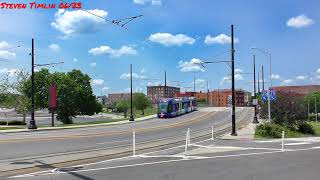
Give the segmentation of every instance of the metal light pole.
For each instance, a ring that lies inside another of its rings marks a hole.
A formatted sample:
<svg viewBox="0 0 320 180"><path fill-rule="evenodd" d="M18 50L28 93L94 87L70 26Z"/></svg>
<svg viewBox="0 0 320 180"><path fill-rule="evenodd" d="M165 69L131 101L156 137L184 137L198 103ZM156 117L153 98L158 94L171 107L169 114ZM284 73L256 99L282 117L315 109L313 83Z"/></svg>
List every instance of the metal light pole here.
<svg viewBox="0 0 320 180"><path fill-rule="evenodd" d="M255 55L253 55L253 61L254 69L253 67L254 71L254 74L253 72L254 78L254 98L257 104L256 90L256 79L255 64ZM259 123L257 116L257 105L256 103L254 106L254 116L253 123Z"/></svg>
<svg viewBox="0 0 320 180"><path fill-rule="evenodd" d="M37 129L37 128L34 115L35 107L34 96L35 92L34 81L34 39L32 39L32 48L31 57L32 61L31 76L31 85L32 83L31 92L31 118L28 129Z"/></svg>
<svg viewBox="0 0 320 180"><path fill-rule="evenodd" d="M234 46L234 32L233 25L231 25L231 59L232 75L232 131L231 135L233 136L237 136L236 130L235 117L235 75L234 68L235 70L234 63L234 51L235 53Z"/></svg>
<svg viewBox="0 0 320 180"><path fill-rule="evenodd" d="M316 119L316 123L318 121L318 117L317 108L317 98L315 96L315 107Z"/></svg>
<svg viewBox="0 0 320 180"><path fill-rule="evenodd" d="M132 64L130 64L130 87L131 85L130 90L130 116L129 121L134 121L133 112L133 100L132 85Z"/></svg>
<svg viewBox="0 0 320 180"><path fill-rule="evenodd" d="M308 121L310 121L310 101L308 99Z"/></svg>
<svg viewBox="0 0 320 180"><path fill-rule="evenodd" d="M270 96L270 92L272 88L272 72L271 68L272 70L271 63L271 53L269 53L269 52L256 47L251 47L251 49L253 49L257 50L262 53L268 56L269 56L269 64L270 68L269 66L270 70L269 75L270 85L267 92L268 94L268 119L270 123L271 120L271 109Z"/></svg>

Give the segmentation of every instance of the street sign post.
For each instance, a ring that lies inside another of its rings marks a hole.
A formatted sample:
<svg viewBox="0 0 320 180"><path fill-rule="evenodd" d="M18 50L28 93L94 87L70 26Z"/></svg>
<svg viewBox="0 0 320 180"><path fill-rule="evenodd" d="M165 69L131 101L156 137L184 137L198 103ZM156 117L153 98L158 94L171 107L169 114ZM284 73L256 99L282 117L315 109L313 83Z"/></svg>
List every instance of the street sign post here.
<svg viewBox="0 0 320 180"><path fill-rule="evenodd" d="M270 95L270 101L275 101L277 99L275 90L271 89L270 92L269 90L264 90L262 92L262 101L264 101L264 102L268 101L268 91L269 91Z"/></svg>
<svg viewBox="0 0 320 180"><path fill-rule="evenodd" d="M57 96L56 86L53 82L52 84L49 88L49 108L51 108L52 118L52 126L54 126L54 113L56 106L56 98L57 100L56 96Z"/></svg>

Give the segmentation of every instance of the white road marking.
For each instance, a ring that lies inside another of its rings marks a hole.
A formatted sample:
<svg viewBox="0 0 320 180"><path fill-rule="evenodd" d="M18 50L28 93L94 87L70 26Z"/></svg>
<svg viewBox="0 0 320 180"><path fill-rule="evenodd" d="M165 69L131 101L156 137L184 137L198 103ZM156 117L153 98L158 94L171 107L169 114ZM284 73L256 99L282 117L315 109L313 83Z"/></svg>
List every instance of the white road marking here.
<svg viewBox="0 0 320 180"><path fill-rule="evenodd" d="M192 159L192 156L188 156L188 158L185 158L176 160L158 161L156 162L142 163L127 165L115 166L111 167L107 167L88 169L77 170L66 172L56 172L54 173L50 172L50 173L38 174L32 173L34 174L28 174L15 176L9 177L12 178L19 178L37 176L45 176L59 174L64 174L72 172L74 173L77 172L86 172L103 170L107 170L120 168L124 168L140 166L158 164L162 164L164 163L177 162L189 160L207 159L212 159L223 158L234 157L249 156L254 155L271 154L289 152L293 152L302 151L313 150L316 148L312 147L312 148L298 149L294 149L282 151L283 150L274 151L270 151L251 153L236 154L230 155L225 155L209 157L196 156L194 157L196 158Z"/></svg>
<svg viewBox="0 0 320 180"><path fill-rule="evenodd" d="M301 142L297 143L287 143L283 145L289 146L300 145L313 144L310 142Z"/></svg>
<svg viewBox="0 0 320 180"><path fill-rule="evenodd" d="M127 142L130 140L122 140L118 141L111 141L107 142L95 143L101 145L105 144L118 143L123 142Z"/></svg>

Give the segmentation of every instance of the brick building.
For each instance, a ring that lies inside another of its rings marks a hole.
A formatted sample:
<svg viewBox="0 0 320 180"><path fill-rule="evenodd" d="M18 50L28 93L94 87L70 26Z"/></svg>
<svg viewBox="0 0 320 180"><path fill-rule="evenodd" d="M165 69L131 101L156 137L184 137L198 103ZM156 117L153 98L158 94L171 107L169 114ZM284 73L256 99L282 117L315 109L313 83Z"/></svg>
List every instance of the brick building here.
<svg viewBox="0 0 320 180"><path fill-rule="evenodd" d="M118 101L123 100L129 100L130 98L130 93L116 93L112 94L108 94L107 103L109 105L111 105Z"/></svg>
<svg viewBox="0 0 320 180"><path fill-rule="evenodd" d="M218 90L211 91L208 96L209 100L209 104L212 106L221 107L226 107L231 105L232 101L232 90L230 89L216 89ZM235 92L236 107L237 106L239 107L246 106L251 98L251 93L247 91L241 89L237 89Z"/></svg>
<svg viewBox="0 0 320 180"><path fill-rule="evenodd" d="M320 91L320 85L306 85L302 86L280 86L272 87L276 92L293 93L299 96L303 96L302 97L314 92L319 91Z"/></svg>
<svg viewBox="0 0 320 180"><path fill-rule="evenodd" d="M148 97L154 104L158 102L160 98L174 98L176 94L180 92L180 88L171 86L164 86L158 85L160 86L148 86L147 89L147 95Z"/></svg>

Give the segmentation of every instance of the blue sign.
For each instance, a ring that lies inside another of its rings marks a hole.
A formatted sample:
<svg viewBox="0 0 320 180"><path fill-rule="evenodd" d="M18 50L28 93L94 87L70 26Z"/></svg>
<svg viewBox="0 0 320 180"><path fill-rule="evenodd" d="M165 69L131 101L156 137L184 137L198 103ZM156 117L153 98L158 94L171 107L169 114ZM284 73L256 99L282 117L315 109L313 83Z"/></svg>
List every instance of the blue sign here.
<svg viewBox="0 0 320 180"><path fill-rule="evenodd" d="M271 88L270 93L270 101L275 101L277 99L275 90L272 90ZM262 93L262 99L264 102L268 101L268 90L263 90Z"/></svg>

